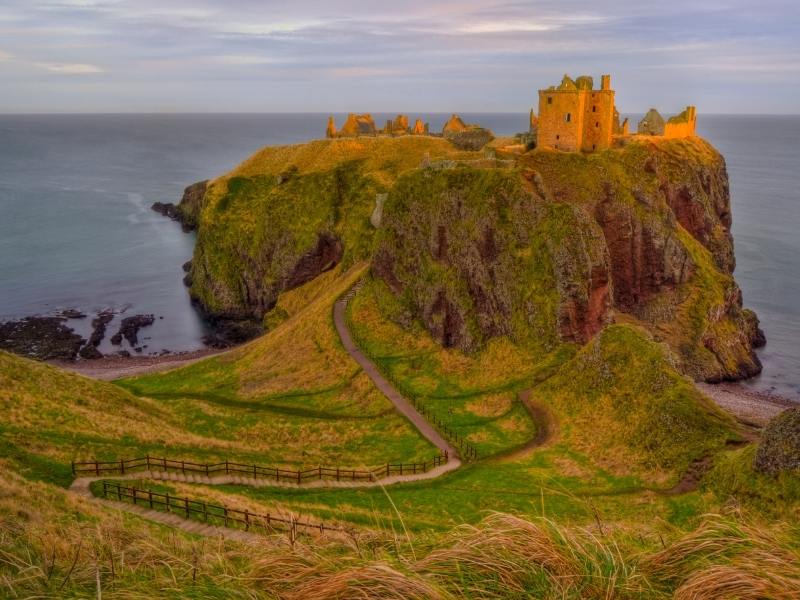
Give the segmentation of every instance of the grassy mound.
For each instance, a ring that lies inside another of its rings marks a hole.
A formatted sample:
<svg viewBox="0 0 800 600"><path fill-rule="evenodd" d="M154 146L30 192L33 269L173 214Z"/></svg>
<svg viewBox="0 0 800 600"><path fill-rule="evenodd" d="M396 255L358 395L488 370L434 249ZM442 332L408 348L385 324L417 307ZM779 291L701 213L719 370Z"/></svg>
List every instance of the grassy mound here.
<svg viewBox="0 0 800 600"><path fill-rule="evenodd" d="M665 348L649 339L643 331L631 326L617 325L607 328L586 346L553 377L535 389L535 396L557 412L561 435L577 448L594 456L607 465L624 469L626 465L649 469L664 469L683 472L691 461L718 452L734 435L734 422L676 371Z"/></svg>

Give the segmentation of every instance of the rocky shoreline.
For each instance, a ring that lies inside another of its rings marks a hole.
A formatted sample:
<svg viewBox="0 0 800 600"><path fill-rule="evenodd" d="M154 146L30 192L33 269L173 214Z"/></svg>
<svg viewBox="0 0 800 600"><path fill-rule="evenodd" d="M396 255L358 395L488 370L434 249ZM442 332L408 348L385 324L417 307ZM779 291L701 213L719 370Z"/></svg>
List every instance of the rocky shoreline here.
<svg viewBox="0 0 800 600"><path fill-rule="evenodd" d="M34 315L15 320L0 322L0 348L20 355L41 360L98 360L106 356L98 350L105 336L108 325L114 320L115 316L124 312L104 309L97 312L91 323L92 331L86 339L67 324L69 320L87 319L87 314L71 307L51 315ZM148 345L139 343L138 334L142 328L151 326L156 320L156 316L140 314L120 319L119 330L109 339L114 346L121 346L123 338L127 341L133 351L138 354L143 354ZM120 357L130 357L132 353L124 348L114 353Z"/></svg>

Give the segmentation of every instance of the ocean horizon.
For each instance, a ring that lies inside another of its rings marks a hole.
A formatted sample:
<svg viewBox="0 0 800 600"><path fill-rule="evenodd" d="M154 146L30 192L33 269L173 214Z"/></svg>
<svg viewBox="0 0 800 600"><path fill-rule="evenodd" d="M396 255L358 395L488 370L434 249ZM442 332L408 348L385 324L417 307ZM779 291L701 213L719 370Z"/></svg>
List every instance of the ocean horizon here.
<svg viewBox="0 0 800 600"><path fill-rule="evenodd" d="M0 321L76 307L90 315L106 308L131 314L155 314L156 324L142 331L147 354L201 349L206 327L192 306L182 280L182 264L191 258L195 235L182 232L180 226L150 210L152 202L178 202L183 188L199 180L221 176L262 146L295 143L323 137L328 113L56 113L0 114L0 248ZM800 239L799 158L793 147L800 136L800 115L699 114L698 133L717 147L726 158L731 184L734 241L737 261L735 276L743 291L745 305L757 311L768 341L759 354L765 367L762 375L745 383L753 388L800 400L800 313L796 300L800 295ZM501 136L527 130L528 113L461 113L466 122L479 122ZM450 112L407 113L430 122L432 131L440 130ZM68 323L87 336L91 318ZM372 113L378 125L397 113ZM103 353L118 350L106 338L100 348ZM333 113L340 124L346 113ZM632 124L641 115L630 114Z"/></svg>

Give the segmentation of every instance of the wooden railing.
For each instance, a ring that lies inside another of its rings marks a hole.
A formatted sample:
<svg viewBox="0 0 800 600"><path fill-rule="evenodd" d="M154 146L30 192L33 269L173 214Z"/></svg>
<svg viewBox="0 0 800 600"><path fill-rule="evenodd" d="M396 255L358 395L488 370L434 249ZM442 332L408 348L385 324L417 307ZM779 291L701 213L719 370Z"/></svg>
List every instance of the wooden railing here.
<svg viewBox="0 0 800 600"><path fill-rule="evenodd" d="M408 397L417 411L421 414L449 441L453 444L458 447L461 458L467 461L472 461L477 460L478 456L477 449L461 435L445 423L423 404L410 395Z"/></svg>
<svg viewBox="0 0 800 600"><path fill-rule="evenodd" d="M312 480L323 481L375 481L395 475L403 476L423 473L447 463L449 458L446 452L421 463L388 463L382 466L367 470L320 467L303 470L295 470L226 461L218 463L201 463L148 456L125 460L72 462L72 474L77 475L93 474L98 477L110 474L122 474L145 471L177 472L184 474L198 474L210 477L220 473L243 475L257 479L269 479L279 482L291 482L299 485Z"/></svg>
<svg viewBox="0 0 800 600"><path fill-rule="evenodd" d="M178 514L188 519L195 518L207 523L268 534L280 529L287 530L296 536L298 529L310 532L342 532L346 530L321 523L313 523L290 518L277 517L269 513L263 514L254 513L246 510L233 509L223 505L210 504L205 501L191 499L145 489L141 489L134 486L125 486L114 482L102 481L102 496L107 499L130 502L135 505Z"/></svg>

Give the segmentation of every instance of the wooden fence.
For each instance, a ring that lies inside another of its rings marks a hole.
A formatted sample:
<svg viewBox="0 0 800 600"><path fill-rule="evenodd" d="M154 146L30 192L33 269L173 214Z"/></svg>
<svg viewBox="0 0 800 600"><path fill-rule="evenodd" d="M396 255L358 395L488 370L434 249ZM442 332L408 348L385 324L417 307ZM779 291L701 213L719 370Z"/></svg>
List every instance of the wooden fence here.
<svg viewBox="0 0 800 600"><path fill-rule="evenodd" d="M131 502L135 505L182 515L188 519L195 518L211 524L269 534L279 529L289 531L294 537L300 529L309 533L342 532L347 530L330 526L323 523L314 523L288 518L277 517L270 514L261 514L235 509L222 505L210 504L206 502L153 491L149 489L141 489L134 486L125 486L113 482L103 481L103 498Z"/></svg>
<svg viewBox="0 0 800 600"><path fill-rule="evenodd" d="M219 473L244 475L256 479L260 478L273 480L277 482L291 482L299 485L312 480L323 481L375 481L395 475L413 475L426 472L448 462L448 455L446 452L422 463L391 463L368 470L319 467L303 470L294 470L225 461L218 463L203 463L146 456L127 460L72 462L72 475L91 474L96 476L147 471L176 472L184 474L198 474L210 477Z"/></svg>
<svg viewBox="0 0 800 600"><path fill-rule="evenodd" d="M421 414L449 441L459 448L461 457L466 461L472 461L477 460L478 456L477 449L462 436L452 429L431 411L422 403L417 401L413 396L409 396L410 401L417 411Z"/></svg>

